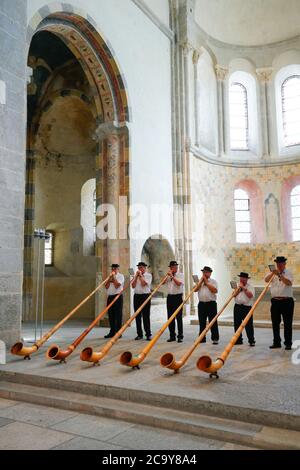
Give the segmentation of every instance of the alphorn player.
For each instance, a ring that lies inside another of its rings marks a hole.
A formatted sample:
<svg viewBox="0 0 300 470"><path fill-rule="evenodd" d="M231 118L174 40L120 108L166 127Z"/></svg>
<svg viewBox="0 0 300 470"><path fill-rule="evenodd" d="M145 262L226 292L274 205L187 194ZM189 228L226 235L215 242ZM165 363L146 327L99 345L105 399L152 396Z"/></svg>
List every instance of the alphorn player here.
<svg viewBox="0 0 300 470"><path fill-rule="evenodd" d="M112 271L110 277L105 285L107 296L107 305L109 305L113 300L122 290L124 286L124 275L119 272L120 264L111 264ZM107 338L111 338L118 332L122 325L123 303L123 295L120 295L117 301L109 308L108 313L110 328L110 330L108 334L103 337Z"/></svg>
<svg viewBox="0 0 300 470"><path fill-rule="evenodd" d="M198 294L199 301L198 306L198 314L200 330L199 335L206 328L207 318L209 322L216 316L217 312L217 304L216 300L217 298L218 286L216 281L211 278L212 270L209 266L203 266L205 267L201 270L203 274L199 282L199 287L194 291L199 293ZM217 320L211 328L211 339L214 345L218 344L219 338L219 333ZM206 337L204 337L200 343L206 343ZM200 286L201 280L202 282Z"/></svg>
<svg viewBox="0 0 300 470"><path fill-rule="evenodd" d="M277 256L275 260L277 268L265 277L265 282L269 281L274 272L275 276L272 281L270 286L271 298L271 316L273 331L273 344L269 347L272 349L281 348L280 325L282 315L284 327L284 342L286 350L291 350L292 344L292 327L294 308L293 290L292 286L293 282L293 275L286 267L287 258L283 256Z"/></svg>
<svg viewBox="0 0 300 470"><path fill-rule="evenodd" d="M147 264L143 262L139 262L137 266L138 268L132 283L132 287L134 288L134 311L137 311L140 306L144 303L147 298L151 293L152 275L146 271ZM143 319L143 323L146 339L150 341L152 337L151 332L150 321L150 317L151 299L143 308L141 312L137 315L136 319L137 336L134 340L139 340L143 339L142 321Z"/></svg>
<svg viewBox="0 0 300 470"><path fill-rule="evenodd" d="M234 317L234 329L236 332L242 322L251 309L254 303L255 290L253 286L250 284L249 279L250 279L249 274L245 272L241 272L238 276L240 280L239 288L235 296ZM250 346L255 346L254 330L253 321L253 317L252 315L245 327L248 340ZM243 344L243 338L241 334L235 344Z"/></svg>
<svg viewBox="0 0 300 470"><path fill-rule="evenodd" d="M165 282L167 285L168 292L167 299L167 308L168 320L175 311L180 305L183 301L184 277L183 273L178 273L178 263L175 261L170 261L169 266L168 278ZM178 333L177 335L177 339L179 343L183 341L183 329L182 308L176 317ZM170 338L166 341L169 342L176 341L175 319L170 323L169 328Z"/></svg>

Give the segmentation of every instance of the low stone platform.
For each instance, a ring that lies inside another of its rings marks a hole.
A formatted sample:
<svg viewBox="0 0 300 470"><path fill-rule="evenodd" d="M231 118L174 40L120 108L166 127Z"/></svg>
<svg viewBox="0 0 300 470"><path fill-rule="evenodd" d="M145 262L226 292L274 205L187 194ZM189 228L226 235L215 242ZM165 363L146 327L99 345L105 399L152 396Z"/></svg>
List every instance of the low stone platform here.
<svg viewBox="0 0 300 470"><path fill-rule="evenodd" d="M169 401L176 398L179 406L183 408L191 401L197 401L221 416L226 416L226 410L230 410L230 417L237 413L237 418L243 412L257 421L265 419L266 413L272 416L270 424L276 425L276 419L280 426L298 429L300 422L300 365L293 365L291 359L293 352L282 349L270 350L269 346L273 340L270 329L256 329L255 334L257 344L255 348L250 348L247 344L236 346L220 371L218 380L211 378L196 368L196 361L202 355L207 354L216 359L230 340L233 330L228 327L220 327L221 338L219 345L212 345L208 336L208 342L199 346L186 365L177 375L167 369L160 368L159 359L164 352L173 352L178 360L192 343L199 328L191 325L185 325L184 343L167 343L168 333L164 334L141 365L141 369L137 371L119 364L119 355L126 350L136 354L149 343L145 341L134 341L135 332L133 328L129 328L103 361L99 368L79 360L80 350L89 345L99 350L108 341L102 338L108 330L97 327L69 358L65 364L45 359L45 353L50 344L55 343L65 346L74 340L85 326L71 324L57 333L55 337L33 356L31 361L26 361L8 353L7 364L0 366L0 380L6 380L11 375L19 374L31 377L31 382L46 386L50 383L54 386L60 382L59 388L64 389L63 381L70 381L74 391L82 391L85 383L90 389L97 386L116 394L115 398L123 398L133 393L147 400L147 394L151 394L153 400L164 400ZM300 333L295 331L294 340L300 340ZM153 333L158 330L159 324L153 324Z"/></svg>

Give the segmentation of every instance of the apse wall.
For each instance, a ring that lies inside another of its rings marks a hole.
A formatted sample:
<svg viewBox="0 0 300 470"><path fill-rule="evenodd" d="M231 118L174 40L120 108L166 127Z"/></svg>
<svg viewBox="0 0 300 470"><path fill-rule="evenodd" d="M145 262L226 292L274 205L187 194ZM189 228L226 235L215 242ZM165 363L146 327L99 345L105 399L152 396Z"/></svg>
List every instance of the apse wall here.
<svg viewBox="0 0 300 470"><path fill-rule="evenodd" d="M230 293L229 281L243 271L249 272L257 294L261 292L268 267L276 255L286 255L295 279L295 297L299 299L300 283L300 241L293 241L291 226L291 191L300 181L300 145L285 146L283 142L282 100L282 84L285 78L300 74L300 36L276 43L250 47L225 43L210 36L196 25L190 34L189 113L191 133L190 137L191 189L192 205L196 207L194 228L196 235L193 245L193 270L198 273L205 263L214 269L213 275L219 282L220 289L219 300L221 305ZM248 150L231 150L230 138L229 89L232 82L241 82L247 91L248 107ZM234 191L238 188L246 190L250 200L251 226L251 243L237 243L234 204ZM270 318L268 297L259 307L256 316L260 319ZM217 89L217 113L213 110L212 99L205 102L199 98L203 92L212 97L213 90ZM202 137L204 132L214 138L214 148ZM299 303L296 303L296 317L300 315ZM212 78L207 82L208 69ZM209 129L205 128L207 122L212 122ZM204 62L207 70L204 74L203 67Z"/></svg>
<svg viewBox="0 0 300 470"><path fill-rule="evenodd" d="M292 242L289 233L290 222L287 207L289 200L288 193L291 181L300 181L300 164L287 165L265 168L240 168L214 165L192 157L191 186L193 203L200 205L201 211L201 218L198 226L200 242L195 244L193 252L195 271L199 272L204 264L209 264L214 270L213 276L220 282L220 304L227 298L230 291L229 280L236 279L241 270L249 273L254 285L258 287L257 293L262 290L258 288L264 285L264 277L268 269L268 264L272 264L275 255L285 255L288 259L288 266L292 271L294 276L296 289L300 284L300 241ZM260 200L252 221L252 233L261 232L261 239L256 243L242 244L236 242L235 233L234 190L244 181L256 183L258 195ZM265 318L267 306L263 304L256 315ZM299 304L296 303L296 316L300 314ZM272 197L272 205L268 204Z"/></svg>

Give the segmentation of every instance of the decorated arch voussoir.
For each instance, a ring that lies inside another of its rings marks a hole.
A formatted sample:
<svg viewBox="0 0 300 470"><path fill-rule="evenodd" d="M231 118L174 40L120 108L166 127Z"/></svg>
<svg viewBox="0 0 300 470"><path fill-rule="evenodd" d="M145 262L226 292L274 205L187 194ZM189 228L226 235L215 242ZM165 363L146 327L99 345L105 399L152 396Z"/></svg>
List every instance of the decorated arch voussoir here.
<svg viewBox="0 0 300 470"><path fill-rule="evenodd" d="M120 123L124 123L130 120L126 86L125 81L118 64L113 49L108 40L104 38L96 21L87 13L68 3L63 3L55 2L41 8L34 16L29 23L27 37L29 47L32 38L35 33L42 30L47 30L59 35L80 61L87 74L93 77L92 89L95 88L95 94L100 93L102 100L103 112L105 121L109 121L114 120Z"/></svg>

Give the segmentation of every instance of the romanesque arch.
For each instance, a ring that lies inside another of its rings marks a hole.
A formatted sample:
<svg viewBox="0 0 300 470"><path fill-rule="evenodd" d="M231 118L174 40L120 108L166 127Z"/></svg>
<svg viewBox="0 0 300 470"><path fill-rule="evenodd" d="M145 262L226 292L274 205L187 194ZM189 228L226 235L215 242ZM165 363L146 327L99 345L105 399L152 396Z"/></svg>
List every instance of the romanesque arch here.
<svg viewBox="0 0 300 470"><path fill-rule="evenodd" d="M90 16L70 5L55 3L55 11L51 11L51 5L38 11L29 24L27 36L28 45L28 64L35 74L35 69L43 79L37 86L32 78L28 86L30 96L36 95L28 115L27 136L26 186L25 197L24 250L23 311L23 319L29 319L32 306L33 274L33 233L35 226L35 195L37 152L40 140L41 124L61 100L68 100L92 115L94 128L92 138L95 142L95 162L96 196L97 205L108 202L114 205L118 213L119 197L124 196L129 199L130 194L129 179L129 137L126 123L130 120L127 94L124 81L111 46L99 33L100 29ZM89 93L79 88L66 86L56 89L51 86L57 77L58 69L53 70L39 58L31 55L31 45L35 37L44 33L50 34L61 40L80 65L88 85ZM129 240L122 240L122 247L118 240L96 240L97 280L106 274L110 263L117 258L124 268L129 265ZM59 159L59 154L54 156Z"/></svg>

